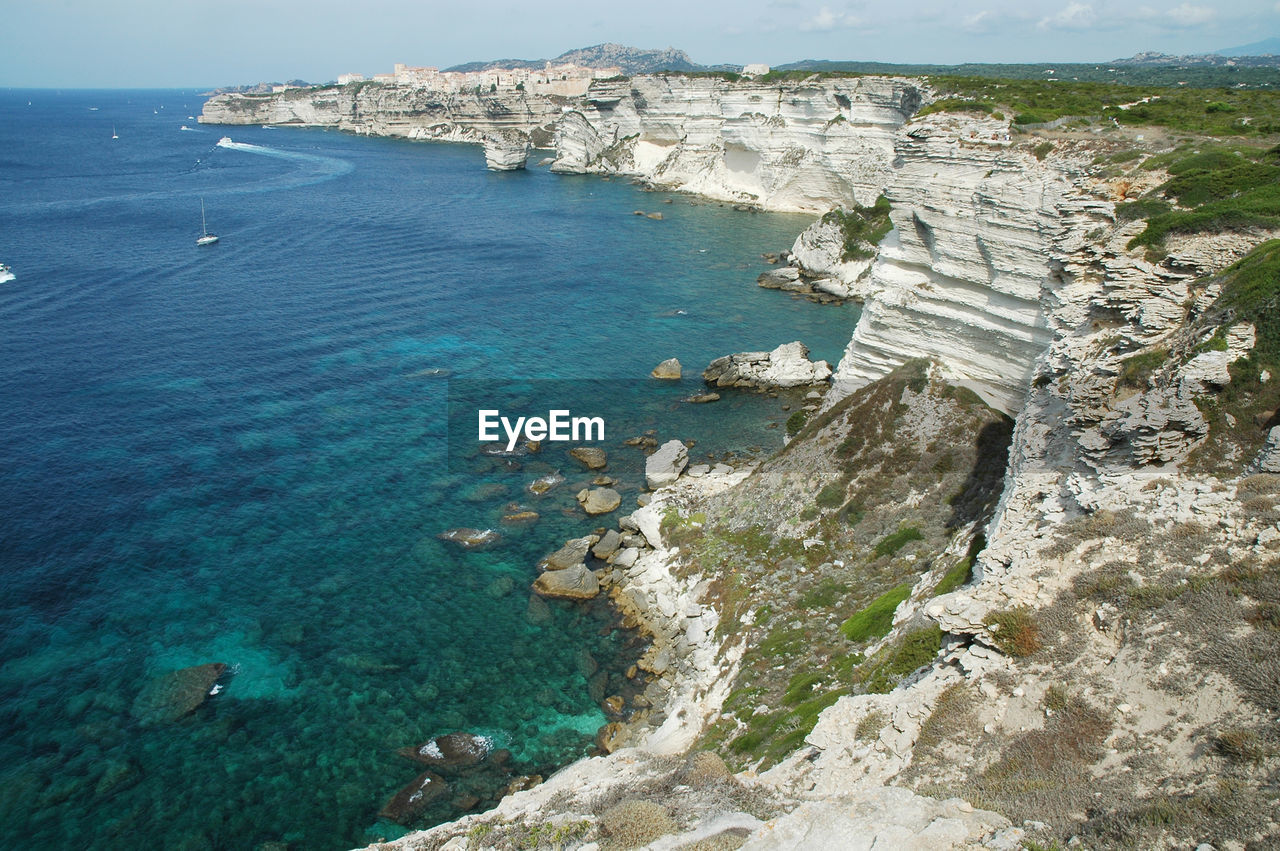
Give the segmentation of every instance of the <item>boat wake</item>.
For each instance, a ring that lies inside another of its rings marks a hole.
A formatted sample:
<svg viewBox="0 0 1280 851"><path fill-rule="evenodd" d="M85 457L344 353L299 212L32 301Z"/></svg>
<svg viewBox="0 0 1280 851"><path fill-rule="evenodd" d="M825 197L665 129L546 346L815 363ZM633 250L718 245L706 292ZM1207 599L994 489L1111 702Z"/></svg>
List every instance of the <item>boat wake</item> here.
<svg viewBox="0 0 1280 851"><path fill-rule="evenodd" d="M231 150L292 161L313 166L316 170L302 182L306 184L319 182L347 174L353 170L353 164L345 159L234 141L229 137L224 136L216 143L216 147Z"/></svg>

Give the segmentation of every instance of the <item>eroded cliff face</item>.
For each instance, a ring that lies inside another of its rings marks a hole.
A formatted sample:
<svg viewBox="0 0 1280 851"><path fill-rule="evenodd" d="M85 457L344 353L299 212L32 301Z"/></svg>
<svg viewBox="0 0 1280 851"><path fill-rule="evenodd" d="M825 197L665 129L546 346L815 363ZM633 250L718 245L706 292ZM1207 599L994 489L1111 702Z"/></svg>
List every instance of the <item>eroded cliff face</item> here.
<svg viewBox="0 0 1280 851"><path fill-rule="evenodd" d="M538 135L539 128L547 128L559 117L561 99L536 96L514 91L491 93L441 91L406 85L360 83L321 89L299 89L266 95L223 94L212 97L203 106L200 123L235 125L257 124L331 127L349 132L416 139L481 143L490 135L502 137L513 132ZM550 139L550 130L543 131L541 140Z"/></svg>
<svg viewBox="0 0 1280 851"><path fill-rule="evenodd" d="M936 114L912 123L895 140L895 167L884 189L894 226L862 286L866 306L835 377L838 397L883 376L913 357L940 357L953 381L972 388L995 407L1011 415L1019 409L1035 361L1054 336L1044 305L1063 283L1050 254L1055 243L1079 225L1078 218L1109 217L1110 205L1088 196L1072 183L1070 168L1047 168L1022 144L1013 143L1005 123Z"/></svg>
<svg viewBox="0 0 1280 851"><path fill-rule="evenodd" d="M872 77L804 83L768 83L674 76L644 76L621 81L594 83L586 98L560 121L556 135L557 158L552 170L564 173L629 174L654 185L772 210L823 212L838 204L873 203L892 169L894 135L926 98L924 86L917 80Z"/></svg>

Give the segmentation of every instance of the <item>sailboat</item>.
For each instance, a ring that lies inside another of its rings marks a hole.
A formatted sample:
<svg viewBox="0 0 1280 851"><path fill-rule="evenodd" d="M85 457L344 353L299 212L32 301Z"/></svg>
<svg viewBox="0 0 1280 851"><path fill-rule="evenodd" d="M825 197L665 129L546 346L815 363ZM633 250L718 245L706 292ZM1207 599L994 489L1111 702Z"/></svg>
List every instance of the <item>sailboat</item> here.
<svg viewBox="0 0 1280 851"><path fill-rule="evenodd" d="M211 234L207 231L203 198L201 199L202 219L202 236L196 240L197 246L209 245L219 242L219 236Z"/></svg>
<svg viewBox="0 0 1280 851"><path fill-rule="evenodd" d="M113 133L111 138L116 141L119 137L116 131L115 125L113 123Z"/></svg>

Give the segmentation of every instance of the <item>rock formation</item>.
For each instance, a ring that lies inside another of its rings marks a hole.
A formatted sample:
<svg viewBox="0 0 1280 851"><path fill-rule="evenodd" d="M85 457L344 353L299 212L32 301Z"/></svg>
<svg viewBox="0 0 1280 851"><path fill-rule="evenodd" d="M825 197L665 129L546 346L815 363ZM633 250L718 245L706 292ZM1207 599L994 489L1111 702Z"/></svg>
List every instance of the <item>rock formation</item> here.
<svg viewBox="0 0 1280 851"><path fill-rule="evenodd" d="M647 484L651 489L661 487L675 481L688 463L688 449L680 440L672 440L665 443L646 459L645 471Z"/></svg>
<svg viewBox="0 0 1280 851"><path fill-rule="evenodd" d="M616 510L621 505L621 498L618 492L611 488L591 488L581 490L577 495L577 500L587 514L592 515L606 514Z"/></svg>
<svg viewBox="0 0 1280 851"><path fill-rule="evenodd" d="M218 679L225 673L227 666L223 663L210 663L181 669L156 676L150 680L134 701L131 714L143 725L153 725L173 722L189 714L204 703Z"/></svg>
<svg viewBox="0 0 1280 851"><path fill-rule="evenodd" d="M547 137L561 110L551 99L509 89L495 93L441 91L408 85L363 82L340 86L297 89L266 95L220 94L205 102L199 121L205 124L311 126L330 127L360 134L484 144L486 138L505 139L531 134ZM517 146L503 141L504 161L510 162Z"/></svg>
<svg viewBox="0 0 1280 851"><path fill-rule="evenodd" d="M751 470L689 469L687 446L670 440L645 461L652 501L604 534L575 539L545 561L536 594L582 600L606 590L621 613L655 638L637 668L649 704L630 726L612 718L597 740L609 756L584 760L503 801L496 811L399 841L398 848L460 847L472 826L503 832L511 842L549 820L586 826L586 841L612 840L644 814L663 831L662 847L802 847L862 841L904 847L1195 847L1198 843L1274 842L1275 734L1280 477L1272 295L1247 311L1226 268L1273 234L1246 228L1209 237L1170 235L1166 257L1128 246L1143 224L1116 219L1118 193L1095 166L1118 143L1099 134L1063 134L1035 148L996 115L943 112L912 118L930 92L920 81L871 77L772 84L662 75L598 83L559 117L531 105L483 116L468 94L443 108L449 119L420 137L456 138L555 121L556 172L614 174L756 208L820 212L886 197L893 227L870 259L846 260L844 235L834 221L817 222L797 238L790 265L762 275L762 285L862 299L863 311L834 377L798 344L717 359L703 376L713 386L787 386L833 380L822 409L783 449ZM314 99L392 96L353 92L213 104L212 111L301 121L322 114ZM323 108L351 130L426 128L421 109L362 113L346 100ZM695 789L683 753L715 749L739 772Z"/></svg>
<svg viewBox="0 0 1280 851"><path fill-rule="evenodd" d="M506 171L524 169L530 152L529 136L521 130L507 130L485 135L483 141L485 160L488 169L496 171Z"/></svg>
<svg viewBox="0 0 1280 851"><path fill-rule="evenodd" d="M894 134L923 101L922 87L917 81L882 78L775 84L656 74L617 82L597 81L577 108L558 121L555 138L557 158L551 170L563 173L619 173L637 176L654 185L769 209L824 212L839 203L873 203L891 170Z"/></svg>
<svg viewBox="0 0 1280 851"><path fill-rule="evenodd" d="M680 362L677 358L670 358L663 361L654 368L650 373L653 378L665 380L680 380L682 373L682 368Z"/></svg>
<svg viewBox="0 0 1280 851"><path fill-rule="evenodd" d="M714 359L703 372L703 380L716 387L743 387L755 389L790 388L822 384L831 377L831 367L824 361L809 361L809 349L800 341L781 345L770 352L744 352Z"/></svg>

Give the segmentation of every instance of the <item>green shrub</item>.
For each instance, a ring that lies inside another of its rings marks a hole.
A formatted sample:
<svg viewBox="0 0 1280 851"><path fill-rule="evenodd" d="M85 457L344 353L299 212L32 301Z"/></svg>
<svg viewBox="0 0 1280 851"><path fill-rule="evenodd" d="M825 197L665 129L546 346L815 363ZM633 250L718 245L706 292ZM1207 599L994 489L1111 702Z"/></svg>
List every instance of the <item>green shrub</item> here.
<svg viewBox="0 0 1280 851"><path fill-rule="evenodd" d="M1168 360L1169 353L1168 349L1161 347L1147 352L1136 354L1123 361L1119 383L1124 386L1140 388L1145 387L1152 373Z"/></svg>
<svg viewBox="0 0 1280 851"><path fill-rule="evenodd" d="M877 543L873 552L873 557L891 556L895 554L910 542L923 539L923 535L918 528L910 526L904 526L897 531L887 536Z"/></svg>
<svg viewBox="0 0 1280 851"><path fill-rule="evenodd" d="M1267 228L1280 227L1280 164L1266 151L1236 147L1215 146L1199 150L1183 148L1171 153L1152 158L1143 164L1143 168L1164 167L1172 177L1158 190L1178 202L1184 209L1151 210L1146 230L1129 241L1129 248L1159 245L1169 233L1218 232L1256 227Z"/></svg>
<svg viewBox="0 0 1280 851"><path fill-rule="evenodd" d="M903 679L934 660L941 648L942 631L936 624L909 632L898 641L883 648L863 664L855 674L855 679L866 693L887 693L897 686Z"/></svg>
<svg viewBox="0 0 1280 851"><path fill-rule="evenodd" d="M1115 205L1115 213L1117 221L1126 222L1140 219L1148 220L1153 217L1167 213L1173 209L1173 205L1164 199L1156 197L1150 197Z"/></svg>
<svg viewBox="0 0 1280 851"><path fill-rule="evenodd" d="M825 508L835 508L840 506L845 500L845 486L844 482L837 481L829 484L822 488L818 494L815 500L818 506Z"/></svg>
<svg viewBox="0 0 1280 851"><path fill-rule="evenodd" d="M842 260L868 259L875 256L875 247L891 231L893 226L889 215L891 211L890 201L882 194L870 208L855 204L847 209L836 209L825 214L821 220L825 223L835 223L841 228L844 239Z"/></svg>
<svg viewBox="0 0 1280 851"><path fill-rule="evenodd" d="M611 840L611 847L635 848L644 846L662 836L675 832L678 828L665 807L649 801L631 799L622 802L600 814L599 821L602 833Z"/></svg>
<svg viewBox="0 0 1280 851"><path fill-rule="evenodd" d="M971 112L989 114L994 110L990 104L963 98L942 98L918 110L915 117L920 117L939 112Z"/></svg>
<svg viewBox="0 0 1280 851"><path fill-rule="evenodd" d="M908 597L912 587L910 583L904 583L881 595L841 624L840 631L849 641L862 642L887 635L892 626L892 619L898 605Z"/></svg>
<svg viewBox="0 0 1280 851"><path fill-rule="evenodd" d="M972 557L966 557L948 570L934 590L934 596L940 596L951 592L969 583L973 577L973 561Z"/></svg>
<svg viewBox="0 0 1280 851"><path fill-rule="evenodd" d="M979 532L971 541L965 557L949 570L944 575L934 590L933 596L937 597L955 590L960 587L969 583L973 577L973 566L979 553L985 549L987 542L985 536Z"/></svg>
<svg viewBox="0 0 1280 851"><path fill-rule="evenodd" d="M806 423L808 418L808 412L803 410L797 410L788 417L785 427L787 436L794 436L799 433Z"/></svg>
<svg viewBox="0 0 1280 851"><path fill-rule="evenodd" d="M1048 154L1054 149L1054 143L1046 141L1035 146L1031 151L1037 160L1043 161Z"/></svg>

